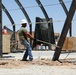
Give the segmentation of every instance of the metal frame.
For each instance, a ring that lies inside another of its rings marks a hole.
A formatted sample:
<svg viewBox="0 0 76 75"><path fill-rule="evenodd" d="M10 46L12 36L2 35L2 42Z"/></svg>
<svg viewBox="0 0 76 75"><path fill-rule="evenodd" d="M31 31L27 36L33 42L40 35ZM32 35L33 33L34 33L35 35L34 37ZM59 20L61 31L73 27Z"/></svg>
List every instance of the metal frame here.
<svg viewBox="0 0 76 75"><path fill-rule="evenodd" d="M12 18L10 14L4 5L2 3L2 8L4 12L5 12L9 19L13 27L13 32L14 38L13 38L15 41L15 23Z"/></svg>
<svg viewBox="0 0 76 75"><path fill-rule="evenodd" d="M36 1L41 9L47 21L49 20L49 17L46 12L41 2L39 1L41 0L36 0Z"/></svg>
<svg viewBox="0 0 76 75"><path fill-rule="evenodd" d="M47 23L50 19L49 19L49 16L47 14L41 2L40 2L40 0L36 0L37 3L37 2L40 8L40 7L46 19ZM49 32L54 31L54 30L52 30L53 29L53 23L51 18L51 22L50 23L48 23L48 37L49 37L49 44L51 40L51 37L50 36L52 35ZM51 49L51 46L49 45L49 49ZM53 37L54 37L54 32L53 32ZM51 30L50 30L51 29Z"/></svg>
<svg viewBox="0 0 76 75"><path fill-rule="evenodd" d="M62 30L60 38L58 44L56 45L60 47L59 48L57 47L55 48L55 52L52 59L54 61L59 60L59 57L64 43L68 30L70 26L70 24L73 18L75 12L76 6L76 0L73 0L69 11L67 15L67 17L65 21L64 26Z"/></svg>
<svg viewBox="0 0 76 75"><path fill-rule="evenodd" d="M63 8L66 15L67 16L68 15L68 11L65 4L64 4L63 0L59 0L60 3L62 7ZM72 34L72 24L70 24L69 33L71 38Z"/></svg>
<svg viewBox="0 0 76 75"><path fill-rule="evenodd" d="M73 18L76 8L76 0L72 0L71 6L69 12L67 9L65 5L62 0L58 0L60 1L63 8L67 16L66 21L65 19L64 27L63 27L59 41L57 45L58 47L55 48L55 52L52 59L53 61L58 60L59 60L59 58L63 45L68 31L71 25L71 22ZM11 22L13 26L13 30L15 31L15 24L11 16L5 7L2 3L2 0L0 0L0 35L1 33L0 38L0 43L1 41L0 46L0 57L2 57L2 7L4 11L7 15ZM20 0L15 0L15 1L21 9L25 16L27 20L30 25L30 32L32 35L32 26L31 21L28 15L23 7L19 1ZM45 17L48 22L49 20L49 18L43 6L40 1L41 0L36 0L36 1L43 12ZM50 26L50 25L51 24L47 25ZM53 25L52 23L51 25ZM49 28L50 28L50 27L49 26ZM48 30L48 32L49 32L49 31ZM71 31L70 30L70 32L71 32ZM71 34L70 35L71 37Z"/></svg>
<svg viewBox="0 0 76 75"><path fill-rule="evenodd" d="M30 33L32 36L32 26L31 21L27 13L22 5L19 0L15 0L15 1L18 5L22 11L27 20L29 24L30 29ZM30 44L32 47L32 40L30 38Z"/></svg>
<svg viewBox="0 0 76 75"><path fill-rule="evenodd" d="M2 56L2 6L1 3L2 5L2 0L0 0L0 59Z"/></svg>

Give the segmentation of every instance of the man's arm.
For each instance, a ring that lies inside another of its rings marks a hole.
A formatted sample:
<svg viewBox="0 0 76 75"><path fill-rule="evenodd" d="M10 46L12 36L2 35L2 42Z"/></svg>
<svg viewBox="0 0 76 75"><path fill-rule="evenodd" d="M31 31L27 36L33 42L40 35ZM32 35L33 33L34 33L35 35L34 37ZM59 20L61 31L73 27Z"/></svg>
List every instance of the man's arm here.
<svg viewBox="0 0 76 75"><path fill-rule="evenodd" d="M34 39L34 37L28 32L25 33L28 38Z"/></svg>

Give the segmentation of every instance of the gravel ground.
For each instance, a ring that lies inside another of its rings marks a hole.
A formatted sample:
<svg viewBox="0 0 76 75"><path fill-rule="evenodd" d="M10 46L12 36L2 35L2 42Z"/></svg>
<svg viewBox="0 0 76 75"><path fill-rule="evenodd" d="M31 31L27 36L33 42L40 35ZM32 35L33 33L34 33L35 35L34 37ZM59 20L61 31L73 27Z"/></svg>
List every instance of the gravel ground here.
<svg viewBox="0 0 76 75"><path fill-rule="evenodd" d="M64 57L65 58L67 54L62 54L60 58L62 58L59 60L63 62L61 63L57 61L53 61L51 60L53 53L54 52L48 51L41 51L43 52L40 51L36 52L38 51L34 52L33 51L34 59L32 62L28 61L27 62L25 61L21 61L21 59L23 55L23 53L13 53L6 55L5 54L3 59L2 57L0 60L0 75L6 75L4 74L9 75L32 75L30 74L35 75L76 75L76 59L75 56L76 58L76 53L72 54L70 54L64 61Z"/></svg>
<svg viewBox="0 0 76 75"><path fill-rule="evenodd" d="M6 75L4 74L9 75L32 75L30 74L35 75L76 75L76 68L68 68L68 69L63 67L53 66L45 66L41 65L43 66L33 65L28 66L26 69L26 67L21 69L10 69L0 68L0 75Z"/></svg>
<svg viewBox="0 0 76 75"><path fill-rule="evenodd" d="M6 75L4 74L9 75L32 75L30 74L35 75L76 75L76 64L72 63L67 60L63 61L64 60L60 60L63 62L61 63L57 61L52 61L49 59L36 59L33 61L32 62L28 61L26 62L18 60L11 60L3 59L5 60L1 59L3 60L0 62L0 75Z"/></svg>

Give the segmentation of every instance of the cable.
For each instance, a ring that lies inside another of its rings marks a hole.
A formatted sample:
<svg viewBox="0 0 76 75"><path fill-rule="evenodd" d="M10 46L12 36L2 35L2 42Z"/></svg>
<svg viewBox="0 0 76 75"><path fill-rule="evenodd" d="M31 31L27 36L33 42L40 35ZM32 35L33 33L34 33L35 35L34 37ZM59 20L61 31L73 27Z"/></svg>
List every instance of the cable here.
<svg viewBox="0 0 76 75"><path fill-rule="evenodd" d="M46 44L52 45L56 47L61 48L55 44L54 44L44 41L37 39L36 38L37 41L42 42Z"/></svg>
<svg viewBox="0 0 76 75"><path fill-rule="evenodd" d="M60 5L60 3L57 3L53 4L43 5L44 7L51 6ZM28 6L23 8L31 8L40 7L38 5L36 6ZM19 9L21 8L17 8L15 9L7 10L10 11L21 10ZM69 3L73 1L67 1L63 3Z"/></svg>
<svg viewBox="0 0 76 75"><path fill-rule="evenodd" d="M71 52L69 52L64 59L64 60L69 56Z"/></svg>
<svg viewBox="0 0 76 75"><path fill-rule="evenodd" d="M64 60L70 55L71 51L66 55L66 58L65 56ZM74 49L76 46L75 44L73 47ZM73 41L74 43L74 40Z"/></svg>
<svg viewBox="0 0 76 75"><path fill-rule="evenodd" d="M28 24L38 24L41 23L39 24L43 23L41 24L46 23L51 23L51 21L47 21L49 22L46 21L44 22L32 22ZM53 23L62 22L64 22L64 20L54 20ZM18 25L22 25L20 23L18 24L14 24L17 26ZM12 25L10 24L6 24L6 26ZM73 21L74 22L75 21L76 22L75 18Z"/></svg>

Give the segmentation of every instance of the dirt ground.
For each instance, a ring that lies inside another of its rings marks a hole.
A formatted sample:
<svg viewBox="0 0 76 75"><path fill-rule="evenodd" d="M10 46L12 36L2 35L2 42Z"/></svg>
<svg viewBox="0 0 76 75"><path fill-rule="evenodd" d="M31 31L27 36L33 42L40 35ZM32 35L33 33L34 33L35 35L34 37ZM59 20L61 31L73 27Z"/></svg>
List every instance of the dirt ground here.
<svg viewBox="0 0 76 75"><path fill-rule="evenodd" d="M15 68L20 68L27 67L29 65L40 65L38 66L43 65L46 66L44 65L51 66L58 66L66 68L75 68L76 70L76 59L68 59L57 61L53 61L50 59L45 59L41 58L43 59L36 59L32 61L22 61L18 59L19 60L11 59L0 59L0 68L12 68L10 69Z"/></svg>
<svg viewBox="0 0 76 75"><path fill-rule="evenodd" d="M53 52L49 51L44 52L46 51L40 51L36 52L38 51L33 51L34 60L32 61L21 61L22 57L23 57L23 53L11 53L7 55L6 54L2 56L4 57L2 58L0 58L0 75L6 75L4 74L11 75L32 75L30 74L35 75L76 75L76 53L72 53L66 58L64 57L66 57L68 53L64 54L61 54L59 61L52 61Z"/></svg>

